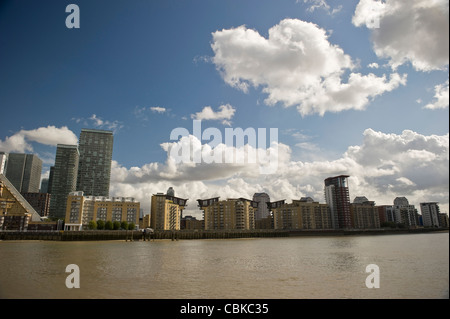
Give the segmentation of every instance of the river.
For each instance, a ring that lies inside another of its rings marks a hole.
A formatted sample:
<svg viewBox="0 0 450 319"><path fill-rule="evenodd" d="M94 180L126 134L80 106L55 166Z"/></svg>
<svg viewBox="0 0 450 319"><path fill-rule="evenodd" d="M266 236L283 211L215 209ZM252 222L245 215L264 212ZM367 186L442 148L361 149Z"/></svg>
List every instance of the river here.
<svg viewBox="0 0 450 319"><path fill-rule="evenodd" d="M149 242L97 241L62 242L58 241L0 241L0 298L31 299L65 298L176 299L206 298L285 299L312 299L345 298L364 299L405 298L436 299L449 298L449 232L435 233L365 236L327 236L272 238L189 240L157 240ZM380 288L367 288L365 279L372 274L365 270L368 264L378 265ZM65 271L68 264L78 265L80 288L69 289L66 285L66 278L75 274Z"/></svg>

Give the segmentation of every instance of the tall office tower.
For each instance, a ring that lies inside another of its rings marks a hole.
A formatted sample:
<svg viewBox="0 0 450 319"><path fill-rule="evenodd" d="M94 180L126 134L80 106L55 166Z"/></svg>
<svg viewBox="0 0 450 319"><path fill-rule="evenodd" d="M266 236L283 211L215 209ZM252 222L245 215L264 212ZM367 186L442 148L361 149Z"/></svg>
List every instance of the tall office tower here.
<svg viewBox="0 0 450 319"><path fill-rule="evenodd" d="M258 207L257 208L255 214L255 220L260 220L269 216L270 212L267 205L270 201L270 196L266 193L255 193L253 196L253 201L257 202Z"/></svg>
<svg viewBox="0 0 450 319"><path fill-rule="evenodd" d="M37 156L32 154L10 153L8 156L8 161L5 176L14 186L19 192L39 192L42 169L42 160Z"/></svg>
<svg viewBox="0 0 450 319"><path fill-rule="evenodd" d="M439 218L440 212L439 206L437 202L428 202L426 203L420 203L420 205L423 221L423 226L432 227L441 227Z"/></svg>
<svg viewBox="0 0 450 319"><path fill-rule="evenodd" d="M8 153L2 152L0 152L0 174L1 174L5 175L6 171L7 162L8 158Z"/></svg>
<svg viewBox="0 0 450 319"><path fill-rule="evenodd" d="M52 181L51 193L50 210L49 215L53 217L64 218L66 214L66 208L68 195L76 190L79 158L79 153L77 145L72 145L58 144L57 146L55 162Z"/></svg>
<svg viewBox="0 0 450 319"><path fill-rule="evenodd" d="M348 175L339 175L341 176L330 177L325 180L325 196L326 202L329 206L332 219L332 227L336 229L341 228L352 228L352 222L350 208L349 190L347 185L347 181Z"/></svg>
<svg viewBox="0 0 450 319"><path fill-rule="evenodd" d="M76 191L83 191L86 196L109 196L110 179L113 145L113 132L111 131L88 129L82 129L79 142L79 150L80 156Z"/></svg>

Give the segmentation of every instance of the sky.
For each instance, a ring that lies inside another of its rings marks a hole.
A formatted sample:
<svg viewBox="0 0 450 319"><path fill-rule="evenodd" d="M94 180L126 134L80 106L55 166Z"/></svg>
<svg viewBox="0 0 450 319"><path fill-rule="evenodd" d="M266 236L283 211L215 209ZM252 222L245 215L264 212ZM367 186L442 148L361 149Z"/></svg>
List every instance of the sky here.
<svg viewBox="0 0 450 319"><path fill-rule="evenodd" d="M405 196L418 210L421 202L439 202L442 213L449 211L449 0L244 0L203 0L55 1L1 1L0 7L0 151L37 154L43 161L43 179L54 163L57 144L76 144L82 128L113 130L114 142L110 195L133 197L140 201L145 214L149 213L151 195L174 187L176 196L189 199L185 214L201 217L196 200L219 196L223 199L240 197L251 198L255 192L267 192L272 201L285 199L288 203L305 195L324 203L324 178L344 174L349 175L350 200L363 195L381 205L391 205L395 197ZM181 161L172 150L184 150L189 148L210 154L217 151L258 150L270 155L271 170L257 157L255 162L208 162L203 157ZM247 138L242 149L237 139L225 141L226 131L239 129L257 132L258 144ZM76 4L79 10L65 10L69 4ZM201 123L201 129L194 132L196 123ZM216 138L205 136L214 131Z"/></svg>

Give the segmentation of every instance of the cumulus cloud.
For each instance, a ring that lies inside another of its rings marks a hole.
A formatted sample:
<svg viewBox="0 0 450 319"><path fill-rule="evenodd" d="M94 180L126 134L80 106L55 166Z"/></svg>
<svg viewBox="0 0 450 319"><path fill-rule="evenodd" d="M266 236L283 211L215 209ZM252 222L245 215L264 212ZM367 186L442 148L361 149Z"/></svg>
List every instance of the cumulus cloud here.
<svg viewBox="0 0 450 319"><path fill-rule="evenodd" d="M317 113L322 115L326 112L336 112L352 109L362 110L375 97L406 83L406 76L393 73L388 76L384 75L380 77L370 73L366 75L353 72L356 67L350 56L346 54L340 47L329 42L327 32L312 23L294 19L285 19L270 29L268 38L264 38L256 31L243 26L214 32L212 46L214 53L213 61L226 83L246 93L251 86L256 88L261 86L264 93L269 94L264 103L271 105L281 103L286 107L295 106L302 115Z"/></svg>
<svg viewBox="0 0 450 319"><path fill-rule="evenodd" d="M232 119L236 110L230 104L227 104L219 106L219 111L215 111L209 106L205 106L201 111L191 115L191 118L195 120L218 120L222 122L222 124L230 126L231 124L230 120Z"/></svg>
<svg viewBox="0 0 450 319"><path fill-rule="evenodd" d="M219 196L224 199L234 197L242 197L251 198L255 192L267 192L273 200L290 199L298 199L303 196L312 196L316 201L324 202L323 191L323 180L328 177L343 174L349 175L350 197L365 196L379 204L391 204L396 196L406 196L411 203L417 206L424 201L439 201L443 211L448 211L449 175L449 135L423 135L407 129L400 134L390 134L369 129L363 132L363 142L359 145L349 146L347 150L340 158L331 161L323 160L298 161L293 157L290 146L278 143L277 171L271 175L261 174L254 163L229 164L213 163L177 163L170 158L169 153L172 146L184 143L194 143L204 152L209 151L208 144L203 144L192 136L188 136L175 142L161 145L168 154L166 163L150 163L140 167L125 168L115 161L112 168L112 193L118 196L134 196L139 199L148 213L151 193L164 192L171 186L175 188L177 196L190 199L188 208L192 214L200 213L196 205L196 199Z"/></svg>
<svg viewBox="0 0 450 319"><path fill-rule="evenodd" d="M436 85L435 88L435 93L433 101L425 106L425 108L432 109L441 109L448 108L449 104L449 81L447 80L444 84Z"/></svg>
<svg viewBox="0 0 450 319"><path fill-rule="evenodd" d="M7 152L32 152L33 148L30 142L34 142L46 145L56 146L58 144L77 144L78 142L77 136L65 126L58 128L54 126L48 126L46 127L42 127L32 130L22 130L9 137L6 137L4 141L0 140L0 150Z"/></svg>
<svg viewBox="0 0 450 319"><path fill-rule="evenodd" d="M374 50L378 57L389 59L390 66L394 69L407 62L411 63L416 70L425 71L444 69L448 66L449 60L449 5L448 0L411 0L407 1L401 0L388 0L384 1L368 0L360 0L356 7L352 21L355 26L365 26L371 30Z"/></svg>

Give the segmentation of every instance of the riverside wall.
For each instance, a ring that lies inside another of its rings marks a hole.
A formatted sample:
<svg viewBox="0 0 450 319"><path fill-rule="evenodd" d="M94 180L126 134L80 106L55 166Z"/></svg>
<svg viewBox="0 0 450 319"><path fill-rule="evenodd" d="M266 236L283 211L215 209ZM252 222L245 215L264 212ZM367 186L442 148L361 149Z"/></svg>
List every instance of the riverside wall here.
<svg viewBox="0 0 450 319"><path fill-rule="evenodd" d="M61 241L95 241L110 240L133 241L150 241L167 239L172 240L207 239L259 238L291 237L306 236L341 236L364 235L381 235L404 234L426 233L439 231L442 232L448 232L449 228L419 228L415 229L375 229L361 230L357 229L341 230L218 230L214 231L194 230L164 231L156 231L153 233L144 235L142 231L137 230L129 231L120 230L112 231L103 230L67 231L0 231L0 240L38 240Z"/></svg>

